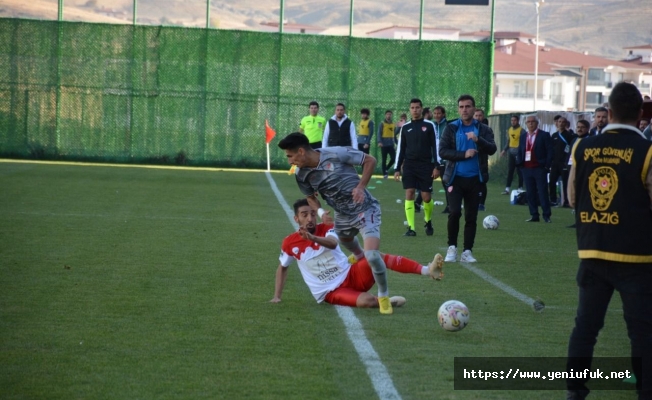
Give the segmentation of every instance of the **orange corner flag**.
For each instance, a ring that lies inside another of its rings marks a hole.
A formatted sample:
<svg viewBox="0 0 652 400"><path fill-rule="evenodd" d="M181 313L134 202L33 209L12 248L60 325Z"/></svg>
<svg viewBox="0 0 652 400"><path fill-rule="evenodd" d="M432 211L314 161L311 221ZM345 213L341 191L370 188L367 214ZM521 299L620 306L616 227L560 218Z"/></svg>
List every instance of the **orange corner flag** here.
<svg viewBox="0 0 652 400"><path fill-rule="evenodd" d="M265 122L266 140L266 144L269 144L274 137L275 137L276 133L269 125L267 119Z"/></svg>

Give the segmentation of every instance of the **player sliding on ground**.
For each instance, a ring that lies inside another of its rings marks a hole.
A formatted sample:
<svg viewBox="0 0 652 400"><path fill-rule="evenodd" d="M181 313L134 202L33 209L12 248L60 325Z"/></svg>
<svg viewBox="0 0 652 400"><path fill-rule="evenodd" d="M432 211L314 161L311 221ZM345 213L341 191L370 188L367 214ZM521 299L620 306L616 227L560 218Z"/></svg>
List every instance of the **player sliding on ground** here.
<svg viewBox="0 0 652 400"><path fill-rule="evenodd" d="M317 302L325 302L335 305L366 308L379 308L378 298L368 292L376 282L365 257L351 265L339 246L339 240L331 225L323 223L317 224L317 212L309 206L307 199L299 199L294 204L294 218L300 229L284 239L275 281L275 291L272 303L280 303L288 271L288 266L296 259L303 278ZM388 269L403 273L427 275L436 280L443 279L443 257L437 253L432 262L426 266L405 257L380 253ZM398 295L390 298L393 307L399 307L405 304L406 299Z"/></svg>
<svg viewBox="0 0 652 400"><path fill-rule="evenodd" d="M307 137L299 132L288 134L278 145L285 152L289 163L297 166L295 177L300 190L305 196L313 210L317 210L319 216L328 215L328 211L323 210L317 197L318 193L334 210L334 229L342 246L353 254L357 260L365 259L371 270L378 288L379 310L381 314L392 314L392 307L389 297L387 278L387 268L379 250L380 242L381 210L379 203L366 188L371 178L376 165L376 158L350 147L330 147L313 150L309 145ZM364 252L356 237L359 232L363 238ZM358 175L355 166L362 166L362 175ZM331 135L336 134L334 129Z"/></svg>

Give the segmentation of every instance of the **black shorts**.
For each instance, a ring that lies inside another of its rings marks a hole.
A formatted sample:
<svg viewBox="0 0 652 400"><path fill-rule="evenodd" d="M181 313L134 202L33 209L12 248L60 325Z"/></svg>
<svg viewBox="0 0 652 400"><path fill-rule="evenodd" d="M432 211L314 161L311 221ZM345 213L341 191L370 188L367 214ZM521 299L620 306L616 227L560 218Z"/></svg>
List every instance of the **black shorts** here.
<svg viewBox="0 0 652 400"><path fill-rule="evenodd" d="M402 167L402 181L404 189L418 189L423 192L432 193L433 181L432 175L435 165L428 163L410 163L409 161L405 161Z"/></svg>

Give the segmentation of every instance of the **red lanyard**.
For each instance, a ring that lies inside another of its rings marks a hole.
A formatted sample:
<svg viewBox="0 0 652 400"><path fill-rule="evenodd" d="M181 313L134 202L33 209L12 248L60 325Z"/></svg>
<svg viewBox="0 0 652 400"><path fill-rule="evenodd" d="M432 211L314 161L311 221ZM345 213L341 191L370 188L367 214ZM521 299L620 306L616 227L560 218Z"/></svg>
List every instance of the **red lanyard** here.
<svg viewBox="0 0 652 400"><path fill-rule="evenodd" d="M534 133L530 135L528 132L528 135L526 145L526 151L531 151L533 147L534 143L535 139L536 141L536 136L538 132L538 128Z"/></svg>

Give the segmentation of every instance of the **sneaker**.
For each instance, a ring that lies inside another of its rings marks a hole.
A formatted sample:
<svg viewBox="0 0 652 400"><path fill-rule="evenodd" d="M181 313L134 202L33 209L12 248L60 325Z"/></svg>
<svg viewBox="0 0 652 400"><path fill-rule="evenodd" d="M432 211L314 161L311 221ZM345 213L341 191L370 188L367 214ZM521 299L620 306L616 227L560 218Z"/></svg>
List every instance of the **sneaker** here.
<svg viewBox="0 0 652 400"><path fill-rule="evenodd" d="M445 262L456 262L457 250L456 246L452 245L448 247L447 253L445 258Z"/></svg>
<svg viewBox="0 0 652 400"><path fill-rule="evenodd" d="M486 209L485 210L485 205L483 204L479 204L478 209L478 211L485 211Z"/></svg>
<svg viewBox="0 0 652 400"><path fill-rule="evenodd" d="M432 221L429 221L425 223L425 231L427 236L432 236L434 232L434 230L432 226Z"/></svg>
<svg viewBox="0 0 652 400"><path fill-rule="evenodd" d="M388 179L388 174L384 174L383 177L384 179Z"/></svg>
<svg viewBox="0 0 652 400"><path fill-rule="evenodd" d="M520 193L525 192L525 190L521 187L520 186L517 190L519 194Z"/></svg>
<svg viewBox="0 0 652 400"><path fill-rule="evenodd" d="M406 304L406 300L404 297L400 296L393 296L389 298L391 306L394 307L401 307Z"/></svg>
<svg viewBox="0 0 652 400"><path fill-rule="evenodd" d="M393 313L393 311L391 301L389 297L387 296L383 296L385 297L378 297L378 301L379 305L380 313L388 315Z"/></svg>
<svg viewBox="0 0 652 400"><path fill-rule="evenodd" d="M460 262L470 263L474 263L478 261L473 257L471 250L464 250L462 254L460 260Z"/></svg>
<svg viewBox="0 0 652 400"><path fill-rule="evenodd" d="M443 269L443 265L444 261L441 254L437 253L434 257L433 261L428 264L429 274L430 277L435 280L441 280L444 276Z"/></svg>
<svg viewBox="0 0 652 400"><path fill-rule="evenodd" d="M409 227L408 228L407 232L402 236L407 236L412 237L416 236L416 232Z"/></svg>
<svg viewBox="0 0 652 400"><path fill-rule="evenodd" d="M507 188L500 194L503 195L508 195L510 194L510 190L511 189Z"/></svg>
<svg viewBox="0 0 652 400"><path fill-rule="evenodd" d="M448 214L450 213L449 208L447 205L444 210L441 212L444 214Z"/></svg>

